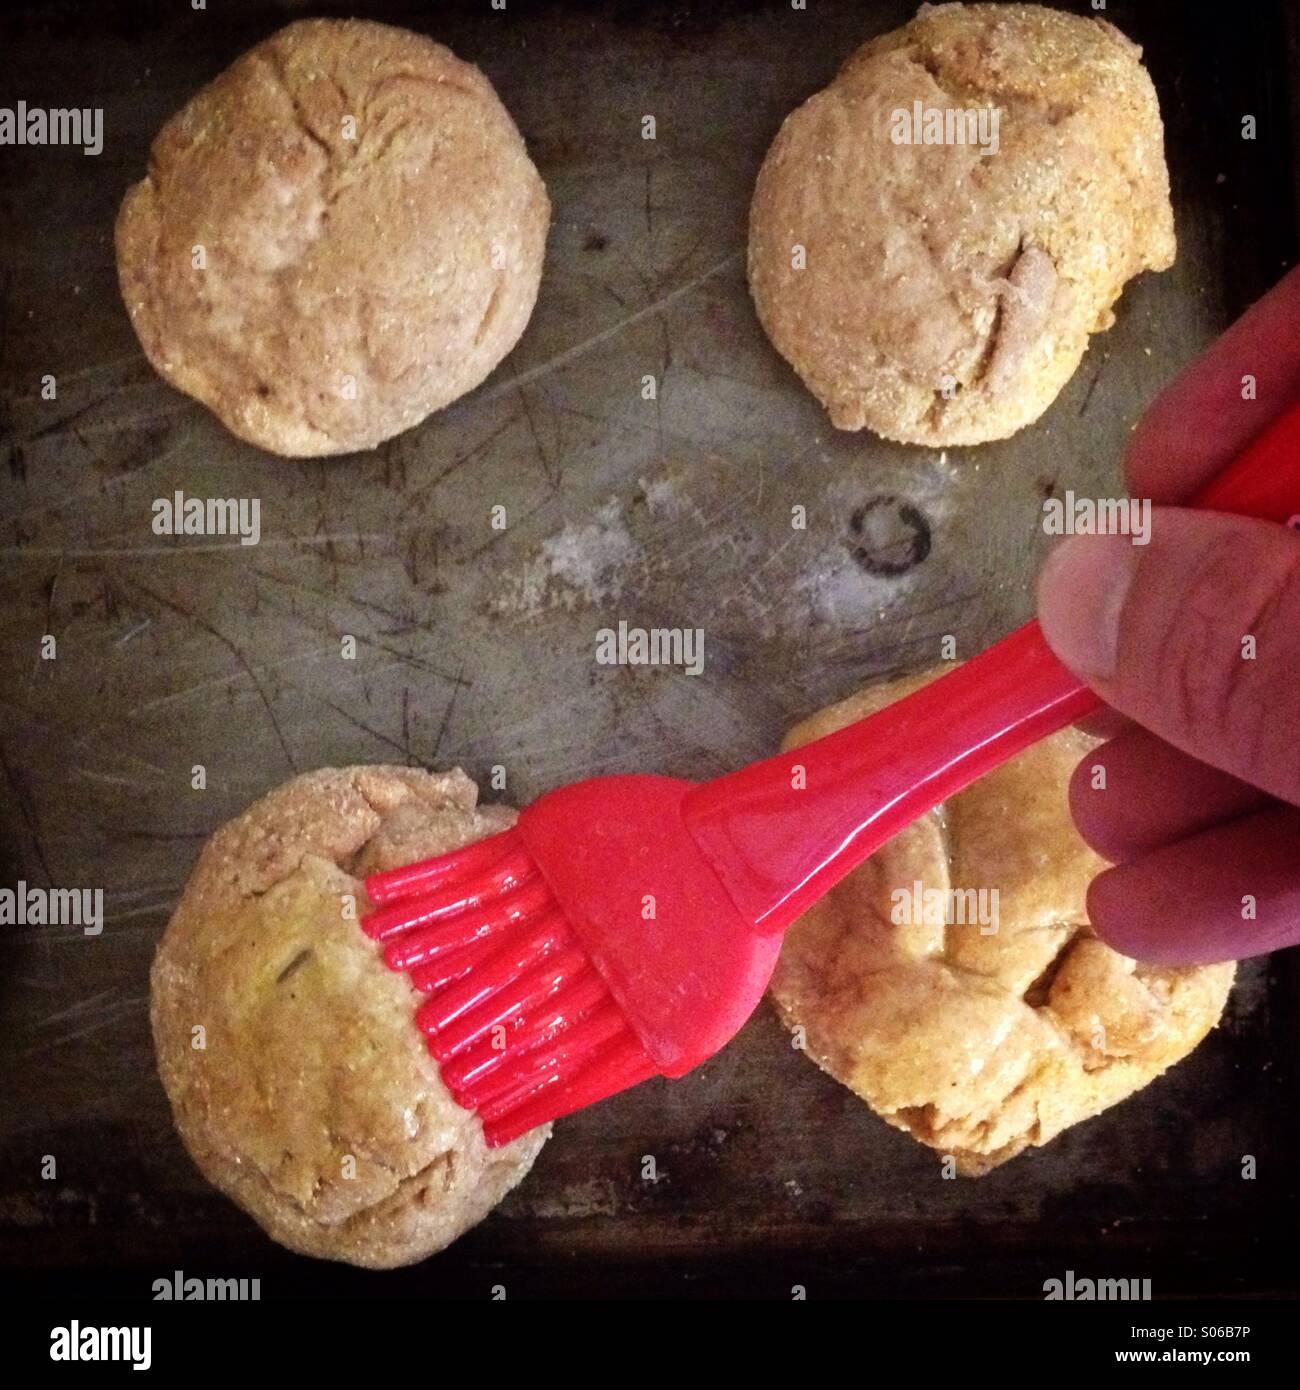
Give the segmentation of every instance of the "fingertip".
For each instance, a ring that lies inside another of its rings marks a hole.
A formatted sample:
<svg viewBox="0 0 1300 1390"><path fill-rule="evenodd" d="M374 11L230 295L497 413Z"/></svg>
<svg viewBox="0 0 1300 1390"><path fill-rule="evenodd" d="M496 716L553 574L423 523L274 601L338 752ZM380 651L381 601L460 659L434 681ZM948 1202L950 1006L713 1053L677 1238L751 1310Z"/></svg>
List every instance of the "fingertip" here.
<svg viewBox="0 0 1300 1390"><path fill-rule="evenodd" d="M1300 840L1300 808L1278 805L1207 830L1100 873L1089 886L1086 899L1088 918L1098 939L1125 956L1154 965L1197 966L1260 955L1300 942L1300 879L1297 875L1294 847Z"/></svg>
<svg viewBox="0 0 1300 1390"><path fill-rule="evenodd" d="M1043 635L1059 659L1088 682L1106 681L1115 672L1118 656L1119 623L1123 605L1140 557L1129 536L1113 533L1069 536L1050 553L1040 573L1037 588L1037 611Z"/></svg>
<svg viewBox="0 0 1300 1390"><path fill-rule="evenodd" d="M1090 737L1106 740L1110 740L1134 728L1133 721L1109 705L1103 705L1097 711L1076 723L1074 727Z"/></svg>
<svg viewBox="0 0 1300 1390"><path fill-rule="evenodd" d="M1112 864L1119 862L1123 857L1114 832L1113 817L1103 793L1105 788L1096 786L1096 769L1104 766L1104 749L1099 748L1091 755L1084 758L1075 768L1069 781L1068 794L1070 813L1079 834L1089 848Z"/></svg>
<svg viewBox="0 0 1300 1390"><path fill-rule="evenodd" d="M1171 885L1142 860L1104 870L1090 883L1086 898L1087 916L1095 934L1103 943L1120 954L1151 965L1191 966L1229 957L1231 949L1207 953L1202 921L1190 930L1186 914L1168 901Z"/></svg>
<svg viewBox="0 0 1300 1390"><path fill-rule="evenodd" d="M1125 450L1124 471L1131 494L1159 503L1177 503L1191 496L1288 408L1300 391L1300 337L1294 329L1300 314L1300 266L1289 273L1253 305L1158 395L1131 433Z"/></svg>
<svg viewBox="0 0 1300 1390"><path fill-rule="evenodd" d="M1121 867L1113 867L1098 874L1089 885L1086 896L1086 909L1089 922L1098 938L1105 944L1123 955L1136 959L1157 960L1158 944L1152 944L1143 928L1149 921L1141 895L1133 892Z"/></svg>

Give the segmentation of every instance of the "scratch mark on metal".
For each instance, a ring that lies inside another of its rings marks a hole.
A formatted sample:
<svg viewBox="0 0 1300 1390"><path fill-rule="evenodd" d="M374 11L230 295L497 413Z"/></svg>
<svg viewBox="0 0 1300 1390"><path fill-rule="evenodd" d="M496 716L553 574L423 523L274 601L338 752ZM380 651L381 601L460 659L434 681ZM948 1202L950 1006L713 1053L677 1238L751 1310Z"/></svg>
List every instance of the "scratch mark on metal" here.
<svg viewBox="0 0 1300 1390"><path fill-rule="evenodd" d="M527 423L545 479L552 492L558 491L560 476L552 468L551 463L538 431L531 403L524 388L522 386L519 390L519 397Z"/></svg>
<svg viewBox="0 0 1300 1390"><path fill-rule="evenodd" d="M1106 365L1106 359L1103 355L1101 364L1093 376L1078 414L1081 418L1087 410Z"/></svg>
<svg viewBox="0 0 1300 1390"><path fill-rule="evenodd" d="M445 708L435 741L430 760L432 762L436 762L443 740L448 728L460 688L460 683L464 670L462 665L457 678L458 683L454 686L449 700Z"/></svg>
<svg viewBox="0 0 1300 1390"><path fill-rule="evenodd" d="M562 369L621 333L626 329L656 314L739 262L744 252L733 252L698 276L579 343L510 379L489 387L476 398L480 402L492 400Z"/></svg>
<svg viewBox="0 0 1300 1390"><path fill-rule="evenodd" d="M386 746L400 753L408 753L403 744L365 723L351 714L345 709L331 701L327 700L322 702L354 727Z"/></svg>
<svg viewBox="0 0 1300 1390"><path fill-rule="evenodd" d="M227 648L248 676L257 692L280 745L286 762L291 770L297 775L298 769L285 739L271 702L264 689L240 648L228 637L207 620L189 610L185 606L163 596L134 579L127 579L126 582L157 604L169 609L197 627L207 632Z"/></svg>
<svg viewBox="0 0 1300 1390"><path fill-rule="evenodd" d="M114 645L118 647L124 646L128 642L151 625L152 619L147 617L115 641Z"/></svg>
<svg viewBox="0 0 1300 1390"><path fill-rule="evenodd" d="M0 743L0 766L13 789L23 818L34 845L36 855L49 887L55 884L44 850L39 824L30 792L26 785L14 771L3 743Z"/></svg>

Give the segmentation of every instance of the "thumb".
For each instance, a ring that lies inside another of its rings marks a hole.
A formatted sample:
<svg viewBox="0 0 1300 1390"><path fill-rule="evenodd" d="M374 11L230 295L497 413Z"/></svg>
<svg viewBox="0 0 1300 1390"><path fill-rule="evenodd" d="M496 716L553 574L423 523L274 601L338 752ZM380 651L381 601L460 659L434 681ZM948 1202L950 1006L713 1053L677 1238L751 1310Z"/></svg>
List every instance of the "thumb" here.
<svg viewBox="0 0 1300 1390"><path fill-rule="evenodd" d="M1037 591L1043 633L1056 654L1115 708L1185 752L1295 805L1300 801L1300 536L1274 523L1174 508L1155 508L1147 545L1123 535L1071 537L1050 554Z"/></svg>

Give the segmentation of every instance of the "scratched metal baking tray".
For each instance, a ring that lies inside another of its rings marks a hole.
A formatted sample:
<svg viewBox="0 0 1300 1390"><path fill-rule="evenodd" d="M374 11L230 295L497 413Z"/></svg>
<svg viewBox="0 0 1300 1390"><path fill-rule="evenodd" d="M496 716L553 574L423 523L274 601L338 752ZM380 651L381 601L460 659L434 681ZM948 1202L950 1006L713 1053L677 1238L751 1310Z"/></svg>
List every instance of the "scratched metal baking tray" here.
<svg viewBox="0 0 1300 1390"><path fill-rule="evenodd" d="M1054 490L1111 491L1125 432L1161 384L1280 274L1295 254L1291 6L1113 2L1108 16L1145 45L1166 114L1181 250L1175 270L1137 282L1047 418L1009 443L941 454L834 432L759 331L743 282L744 225L753 176L783 114L826 81L855 44L908 18L907 3L527 4L312 5L11 4L0 22L0 104L103 106L104 153L1 148L0 775L6 807L1 881L105 886L108 924L98 939L48 928L0 929L0 1262L26 1282L146 1292L159 1270L262 1277L263 1296L346 1294L541 1294L826 1294L1032 1296L1067 1268L1153 1278L1156 1294L1294 1289L1297 968L1293 954L1244 968L1223 1026L1190 1060L1134 1100L979 1181L942 1182L932 1154L890 1129L792 1050L766 1008L724 1054L680 1084L650 1084L563 1124L523 1186L485 1223L438 1258L382 1278L289 1256L204 1183L182 1152L154 1074L145 1012L149 956L193 857L209 831L287 775L321 765L385 760L506 770L517 802L573 777L635 768L707 776L772 750L785 726L873 677L929 663L944 633L972 652L1028 616L1042 500ZM243 49L305 10L364 13L430 32L485 69L518 121L549 186L555 215L541 297L524 341L481 390L376 452L323 463L277 461L238 441L146 367L117 295L110 234L115 209L164 118ZM175 491L262 499L261 545L159 541L149 530L151 500ZM617 622L706 629L706 669L699 678L594 663L595 632ZM337 660L340 634L357 636L359 661ZM487 529L492 503L507 506L508 531ZM1259 140L1240 141L1241 114L1258 116ZM189 791L193 763L208 766L208 791ZM44 1153L58 1156L57 1180L37 1178ZM640 1180L645 1153L657 1155L660 1181ZM57 635L57 660L38 659L44 633ZM1257 1156L1259 1178L1239 1179L1242 1154ZM790 529L792 505L808 507L808 531ZM43 373L57 376L57 400L39 398ZM658 401L641 399L644 374L660 379ZM642 115L657 116L657 140L640 139Z"/></svg>

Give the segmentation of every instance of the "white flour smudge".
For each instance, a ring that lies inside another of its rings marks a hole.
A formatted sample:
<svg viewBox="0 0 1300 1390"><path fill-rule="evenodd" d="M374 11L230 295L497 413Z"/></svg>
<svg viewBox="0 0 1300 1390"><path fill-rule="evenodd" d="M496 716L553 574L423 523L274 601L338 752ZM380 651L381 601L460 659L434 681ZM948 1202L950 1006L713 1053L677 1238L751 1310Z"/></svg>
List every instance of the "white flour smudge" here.
<svg viewBox="0 0 1300 1390"><path fill-rule="evenodd" d="M612 497L585 522L568 524L543 542L536 557L507 580L505 591L492 601L493 611L531 617L551 608L573 609L583 604L597 604L619 596L626 569L638 555L638 547L625 526L619 500Z"/></svg>
<svg viewBox="0 0 1300 1390"><path fill-rule="evenodd" d="M652 516L672 516L682 509L682 503L673 480L669 475L657 478L649 479L643 477L638 479L638 486Z"/></svg>

